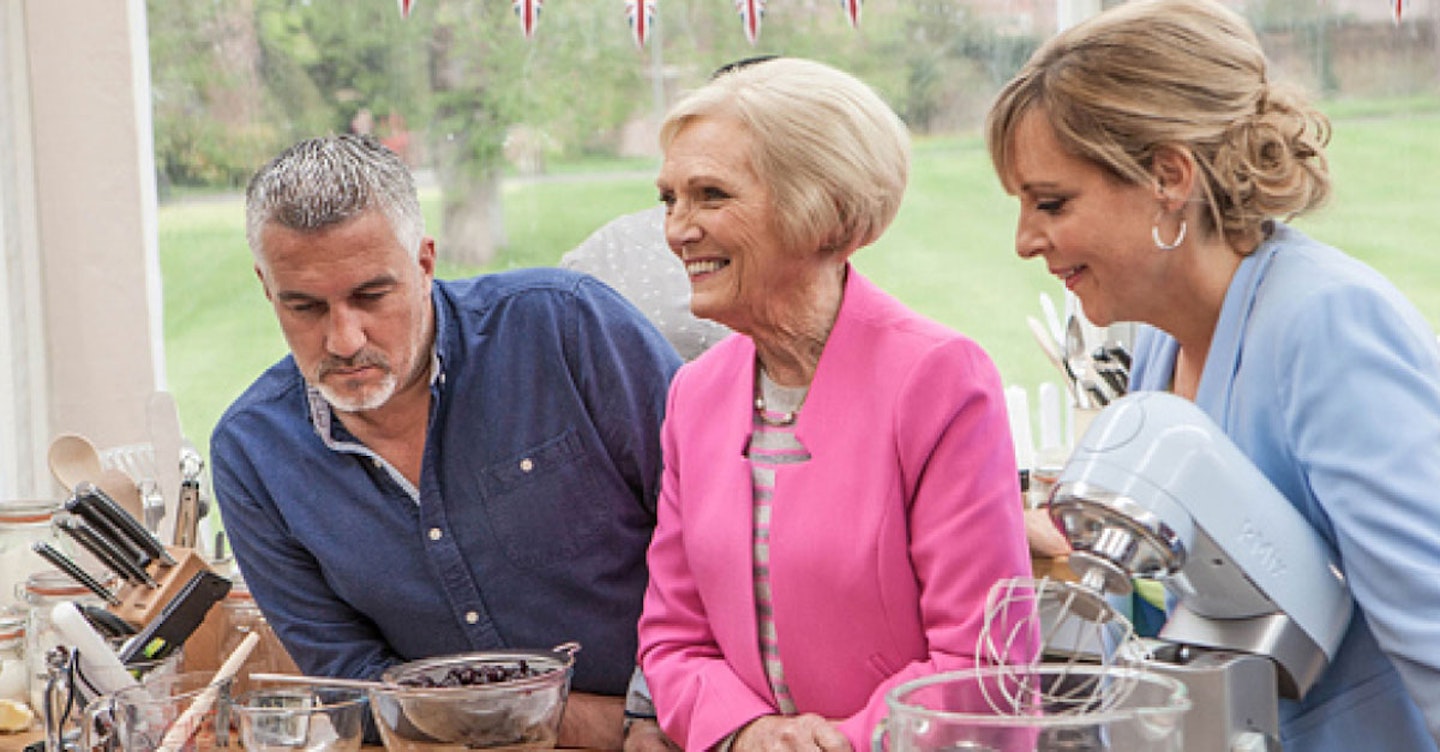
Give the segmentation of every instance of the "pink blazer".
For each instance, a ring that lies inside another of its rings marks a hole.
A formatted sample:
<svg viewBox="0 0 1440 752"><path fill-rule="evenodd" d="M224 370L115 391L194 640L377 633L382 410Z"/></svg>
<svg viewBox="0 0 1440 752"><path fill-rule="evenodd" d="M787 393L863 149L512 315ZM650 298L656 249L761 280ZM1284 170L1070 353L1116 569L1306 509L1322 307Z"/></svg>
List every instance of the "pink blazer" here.
<svg viewBox="0 0 1440 752"><path fill-rule="evenodd" d="M927 674L973 666L987 592L997 579L1030 575L1019 488L1001 381L989 357L971 340L906 309L850 268L841 309L795 427L812 460L778 470L771 525L771 571L775 620L786 678L799 711L836 719L856 750L868 748L872 728L885 715L884 692L899 683ZM663 435L665 463L657 527L648 557L651 578L639 627L640 657L665 731L687 750L709 749L756 716L778 712L761 663L752 578L752 482L744 452L752 426L755 349L750 338L734 335L679 371L672 384Z"/></svg>

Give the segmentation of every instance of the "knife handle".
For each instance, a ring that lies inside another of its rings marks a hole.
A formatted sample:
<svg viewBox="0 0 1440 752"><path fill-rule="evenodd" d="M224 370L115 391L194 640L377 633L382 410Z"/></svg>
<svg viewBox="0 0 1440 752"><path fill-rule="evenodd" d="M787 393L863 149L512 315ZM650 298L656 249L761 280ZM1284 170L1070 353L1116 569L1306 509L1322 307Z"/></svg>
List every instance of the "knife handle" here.
<svg viewBox="0 0 1440 752"><path fill-rule="evenodd" d="M159 585L145 570L133 561L126 559L123 553L115 548L81 520L65 519L57 523L63 531L70 535L73 539L128 582L144 584L153 588Z"/></svg>
<svg viewBox="0 0 1440 752"><path fill-rule="evenodd" d="M94 556L103 566L119 576L127 583L131 583L132 576L122 562L118 561L114 552L107 547L97 545L92 537L93 533L87 529L82 531L77 525L76 521L71 519L57 519L56 526L85 550Z"/></svg>
<svg viewBox="0 0 1440 752"><path fill-rule="evenodd" d="M32 550L111 605L118 605L121 601L114 593L79 566L67 556L43 541L37 541L32 546Z"/></svg>
<svg viewBox="0 0 1440 752"><path fill-rule="evenodd" d="M92 483L83 482L77 484L74 497L78 506L92 508L138 549L142 551L151 559L158 560L169 566L173 566L175 561L156 537L137 520L103 491Z"/></svg>
<svg viewBox="0 0 1440 752"><path fill-rule="evenodd" d="M153 560L137 547L113 525L100 510L97 503L91 498L82 496L75 499L75 504L66 507L76 519L83 521L92 532L114 550L116 554L128 562L133 562L143 568Z"/></svg>

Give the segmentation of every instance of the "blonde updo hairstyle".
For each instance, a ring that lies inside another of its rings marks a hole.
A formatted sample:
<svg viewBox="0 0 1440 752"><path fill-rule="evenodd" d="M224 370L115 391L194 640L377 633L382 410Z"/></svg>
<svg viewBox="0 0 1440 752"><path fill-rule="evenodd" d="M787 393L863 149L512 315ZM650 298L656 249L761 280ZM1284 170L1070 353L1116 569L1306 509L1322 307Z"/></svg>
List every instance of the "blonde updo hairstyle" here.
<svg viewBox="0 0 1440 752"><path fill-rule="evenodd" d="M1262 238L1264 222L1275 217L1291 218L1322 204L1331 187L1324 150L1330 136L1330 122L1295 89L1268 81L1266 61L1255 34L1241 17L1211 0L1136 0L1106 11L1044 43L1000 93L987 118L986 137L994 166L1003 181L1011 172L1014 129L1028 112L1043 112L1064 150L1099 165L1122 181L1137 185L1155 185L1151 163L1158 149L1172 145L1188 149L1198 164L1209 229L1220 231L1233 247L1249 253Z"/></svg>
<svg viewBox="0 0 1440 752"><path fill-rule="evenodd" d="M661 125L659 142L666 151L684 126L699 119L734 118L752 135L752 167L772 191L780 234L789 248L800 251L853 249L873 243L896 216L909 178L909 132L893 111L870 87L848 74L816 61L780 57L738 66L724 71L674 105Z"/></svg>

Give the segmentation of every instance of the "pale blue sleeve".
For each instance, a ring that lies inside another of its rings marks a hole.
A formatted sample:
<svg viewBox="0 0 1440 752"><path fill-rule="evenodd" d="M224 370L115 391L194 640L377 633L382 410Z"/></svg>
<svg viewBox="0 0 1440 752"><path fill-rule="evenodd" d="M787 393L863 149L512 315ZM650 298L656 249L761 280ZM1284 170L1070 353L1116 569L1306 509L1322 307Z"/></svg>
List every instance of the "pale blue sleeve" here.
<svg viewBox="0 0 1440 752"><path fill-rule="evenodd" d="M1302 509L1336 548L1355 599L1383 651L1392 659L1410 695L1424 713L1431 735L1440 738L1440 606L1440 359L1434 334L1396 294L1359 285L1317 290L1286 324L1275 352L1255 355L1275 358L1279 419L1285 433L1275 450L1292 452L1314 509Z"/></svg>

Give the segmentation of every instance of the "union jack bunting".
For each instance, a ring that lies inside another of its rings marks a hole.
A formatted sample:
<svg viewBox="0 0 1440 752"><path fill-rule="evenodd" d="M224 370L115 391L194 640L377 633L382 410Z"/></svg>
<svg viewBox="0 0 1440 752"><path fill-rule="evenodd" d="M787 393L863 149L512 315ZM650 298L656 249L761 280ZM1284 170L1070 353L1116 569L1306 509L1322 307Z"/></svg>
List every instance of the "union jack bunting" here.
<svg viewBox="0 0 1440 752"><path fill-rule="evenodd" d="M538 24L539 16L541 10L542 0L513 0L513 8L520 22L524 36L528 39L533 38L535 29Z"/></svg>
<svg viewBox="0 0 1440 752"><path fill-rule="evenodd" d="M752 46L756 44L760 34L761 20L764 13L765 0L735 0L736 7L740 15L747 39Z"/></svg>
<svg viewBox="0 0 1440 752"><path fill-rule="evenodd" d="M861 0L841 0L841 4L845 11L852 28L858 28L861 14Z"/></svg>
<svg viewBox="0 0 1440 752"><path fill-rule="evenodd" d="M652 25L655 21L657 0L626 0L626 10L633 38L637 46L643 49Z"/></svg>
<svg viewBox="0 0 1440 752"><path fill-rule="evenodd" d="M397 0L402 18L408 18L412 8L412 0Z"/></svg>
<svg viewBox="0 0 1440 752"><path fill-rule="evenodd" d="M1394 22L1398 25L1401 21L1404 0L1392 0Z"/></svg>

